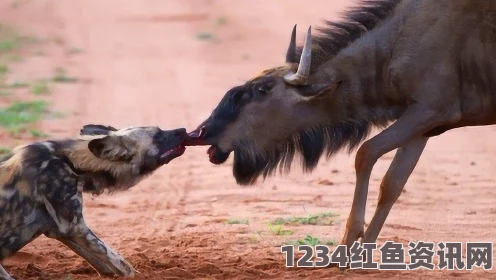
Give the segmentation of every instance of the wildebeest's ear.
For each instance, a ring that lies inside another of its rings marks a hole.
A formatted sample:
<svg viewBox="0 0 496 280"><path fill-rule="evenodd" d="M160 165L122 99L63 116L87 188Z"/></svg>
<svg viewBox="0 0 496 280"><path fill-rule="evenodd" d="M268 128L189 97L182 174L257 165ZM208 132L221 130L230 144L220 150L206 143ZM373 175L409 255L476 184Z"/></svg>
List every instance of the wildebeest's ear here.
<svg viewBox="0 0 496 280"><path fill-rule="evenodd" d="M326 91L334 91L338 89L342 82L343 81L341 81L337 82L325 83L320 83L301 86L298 86L298 93L303 96L306 97L314 97Z"/></svg>
<svg viewBox="0 0 496 280"><path fill-rule="evenodd" d="M117 129L111 126L88 124L90 125L85 125L80 131L80 135L110 135L108 134L112 131L117 131Z"/></svg>
<svg viewBox="0 0 496 280"><path fill-rule="evenodd" d="M129 161L133 156L133 152L126 148L124 141L125 141L124 136L104 136L106 137L91 140L88 144L88 148L92 154L101 159L112 161Z"/></svg>

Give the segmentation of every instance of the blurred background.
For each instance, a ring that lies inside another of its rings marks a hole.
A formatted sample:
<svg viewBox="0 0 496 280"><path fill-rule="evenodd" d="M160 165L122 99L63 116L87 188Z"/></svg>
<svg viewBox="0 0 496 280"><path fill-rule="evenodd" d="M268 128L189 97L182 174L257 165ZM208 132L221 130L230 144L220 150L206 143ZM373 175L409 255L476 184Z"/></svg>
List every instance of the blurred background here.
<svg viewBox="0 0 496 280"><path fill-rule="evenodd" d="M341 0L288 1L284 0L217 0L1 0L0 8L0 153L7 153L17 144L76 136L83 124L103 124L118 127L134 125L157 125L165 129L184 127L191 130L207 117L227 90L244 82L262 70L283 63L293 25L298 24L298 42L302 41L307 25L318 27L325 20L336 20L342 10L356 2ZM322 244L335 245L341 240L351 204L355 179L352 154L342 153L331 160L324 160L313 174L302 174L298 168L288 175L271 178L252 187L237 186L231 173L231 160L221 166L210 165L204 147L189 147L184 156L174 161L128 192L97 197L85 196L85 216L88 224L98 235L131 262L141 273L138 279L176 279L204 277L230 279L320 277L333 274L319 270L286 270L279 246L283 244ZM393 209L378 241L392 240L406 244L411 240L438 241L460 241L493 240L496 215L494 138L496 129L488 127L459 129L431 140L404 193ZM93 279L98 275L80 258L57 242L41 237L5 263L7 270L22 279ZM370 188L367 222L374 210L380 181L394 154L388 154L376 164ZM397 275L396 274L369 274L369 278ZM438 272L428 276L443 278L445 274ZM360 278L360 273L349 276Z"/></svg>

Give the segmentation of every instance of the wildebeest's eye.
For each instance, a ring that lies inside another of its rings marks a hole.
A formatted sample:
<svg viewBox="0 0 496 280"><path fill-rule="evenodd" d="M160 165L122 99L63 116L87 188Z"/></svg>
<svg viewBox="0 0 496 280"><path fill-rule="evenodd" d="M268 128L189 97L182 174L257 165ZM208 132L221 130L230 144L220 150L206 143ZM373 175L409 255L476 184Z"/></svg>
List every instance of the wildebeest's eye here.
<svg viewBox="0 0 496 280"><path fill-rule="evenodd" d="M265 85L260 85L260 87L259 85L257 89L256 89L258 93L264 94L268 92L267 88L265 87L263 86Z"/></svg>
<svg viewBox="0 0 496 280"><path fill-rule="evenodd" d="M267 81L265 82L260 84L255 87L255 88L258 93L265 94L271 91L273 88L275 84L275 82L273 81Z"/></svg>

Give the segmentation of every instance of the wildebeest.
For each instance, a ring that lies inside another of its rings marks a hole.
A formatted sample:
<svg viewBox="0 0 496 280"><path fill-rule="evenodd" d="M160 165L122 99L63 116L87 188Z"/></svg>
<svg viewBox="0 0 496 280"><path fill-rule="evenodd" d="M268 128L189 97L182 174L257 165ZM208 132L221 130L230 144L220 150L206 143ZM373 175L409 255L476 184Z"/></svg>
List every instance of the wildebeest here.
<svg viewBox="0 0 496 280"><path fill-rule="evenodd" d="M81 130L79 139L39 142L19 147L0 161L0 261L18 251L27 244L42 234L60 241L86 260L102 275L134 276L135 269L123 258L94 234L87 226L82 214L82 192L89 192L98 195L106 190L110 192L127 190L158 168L183 154L186 148L181 144L187 136L185 128L164 131L156 127L131 127L119 130L109 126L95 125L86 125ZM12 279L2 266L0 264L0 279Z"/></svg>
<svg viewBox="0 0 496 280"><path fill-rule="evenodd" d="M488 0L374 0L366 1L344 13L341 21L327 22L318 35L313 37L309 28L304 46L296 47L294 28L287 53L285 65L268 69L245 83L229 90L211 114L190 136L189 145L211 145L209 151L210 161L217 164L225 162L230 153L234 152L233 174L239 184L251 184L260 176L270 176L279 166L281 171L288 171L295 155L301 155L304 170L311 171L317 164L322 155L331 156L343 148L354 149L366 138L370 129L375 126L382 130L379 134L364 142L358 150L355 158L356 186L351 211L342 243L350 246L361 237L363 242L375 242L388 215L419 159L429 138L458 127L496 124L496 1ZM373 166L381 156L396 149L396 154L381 183L377 209L368 227L364 233L365 210L370 176Z"/></svg>

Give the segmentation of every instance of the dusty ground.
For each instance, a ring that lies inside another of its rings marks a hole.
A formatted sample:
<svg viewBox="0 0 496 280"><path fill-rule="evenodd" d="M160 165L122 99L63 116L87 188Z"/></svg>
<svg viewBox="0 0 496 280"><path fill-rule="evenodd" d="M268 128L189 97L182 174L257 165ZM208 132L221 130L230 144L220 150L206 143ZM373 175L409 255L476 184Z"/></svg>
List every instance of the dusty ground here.
<svg viewBox="0 0 496 280"><path fill-rule="evenodd" d="M349 1L276 1L248 0L244 1L86 0L59 1L54 0L0 2L0 18L26 31L51 40L44 48L45 56L32 57L14 67L14 74L30 77L43 70L63 67L82 80L76 84L58 86L48 98L56 110L67 112L65 118L43 121L39 128L54 137L69 137L76 134L83 123L98 123L116 126L138 125L158 125L164 128L186 127L190 130L206 117L227 89L247 79L263 68L282 63L292 24L299 23L301 32L308 24L319 25L322 18L333 19ZM314 173L303 175L297 170L285 177L277 177L249 188L238 187L231 175L230 161L221 167L209 164L204 147L190 147L182 158L176 160L127 193L85 197L85 217L91 228L132 263L139 272L137 279L204 279L314 278L399 278L403 279L432 278L495 278L496 274L440 271L429 272L337 271L333 269L286 269L278 246L285 242L302 238L309 234L323 240L341 240L351 203L354 186L353 155L342 154L327 162L322 162ZM458 129L431 140L403 195L393 209L380 236L380 241L392 240L406 243L411 240L438 241L495 241L496 196L494 167L496 163L495 127ZM99 276L78 256L54 241L41 237L3 264L17 279L95 279ZM288 225L283 228L295 232L291 235L277 236L266 224L279 217L305 216L329 211L338 214L331 225ZM366 217L370 219L375 206L379 182L393 156L388 154L375 165ZM228 224L229 219L247 219L249 224ZM83 51L76 55L66 50L75 47ZM14 143L3 135L4 143Z"/></svg>

